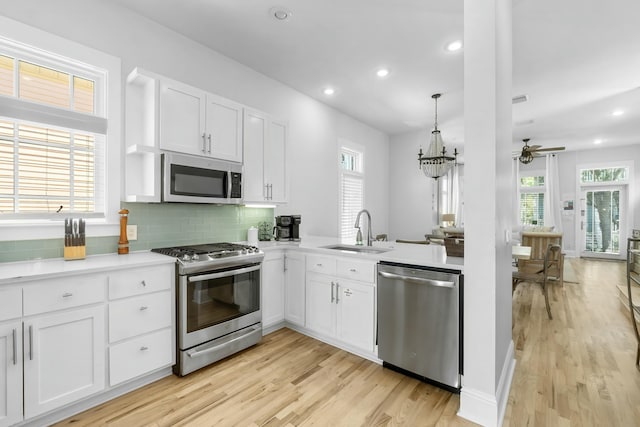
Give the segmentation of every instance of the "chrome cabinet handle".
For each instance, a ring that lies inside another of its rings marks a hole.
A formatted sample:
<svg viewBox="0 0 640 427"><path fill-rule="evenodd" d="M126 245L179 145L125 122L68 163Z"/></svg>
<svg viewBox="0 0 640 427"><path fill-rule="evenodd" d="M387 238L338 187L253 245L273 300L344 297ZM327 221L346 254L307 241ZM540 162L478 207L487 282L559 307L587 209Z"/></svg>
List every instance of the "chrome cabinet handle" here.
<svg viewBox="0 0 640 427"><path fill-rule="evenodd" d="M208 136L208 153L211 153L212 147L212 136L210 133Z"/></svg>
<svg viewBox="0 0 640 427"><path fill-rule="evenodd" d="M63 298L67 298L73 296L73 294L68 292L64 293L62 296Z"/></svg>
<svg viewBox="0 0 640 427"><path fill-rule="evenodd" d="M321 263L317 263L316 266L319 267L323 267L323 264Z"/></svg>
<svg viewBox="0 0 640 427"><path fill-rule="evenodd" d="M353 268L352 268L348 271L353 272L355 272L353 273L357 272L357 269Z"/></svg>
<svg viewBox="0 0 640 427"><path fill-rule="evenodd" d="M32 360L33 360L33 327L31 324L29 327L29 359Z"/></svg>
<svg viewBox="0 0 640 427"><path fill-rule="evenodd" d="M148 347L146 346L142 346L141 348L140 346L140 351L144 351L148 350Z"/></svg>
<svg viewBox="0 0 640 427"><path fill-rule="evenodd" d="M147 310L148 308L148 306L141 306L139 310L142 311Z"/></svg>
<svg viewBox="0 0 640 427"><path fill-rule="evenodd" d="M202 152L205 153L206 151L206 133L203 133L202 136L203 141L202 148Z"/></svg>
<svg viewBox="0 0 640 427"><path fill-rule="evenodd" d="M339 284L340 283L336 282L336 294L335 303L338 304L339 302Z"/></svg>
<svg viewBox="0 0 640 427"><path fill-rule="evenodd" d="M12 334L14 336L12 337L13 341L13 365L17 365L17 331L14 327Z"/></svg>
<svg viewBox="0 0 640 427"><path fill-rule="evenodd" d="M334 294L334 288L335 284L332 280L331 285L331 303L334 303L335 299Z"/></svg>

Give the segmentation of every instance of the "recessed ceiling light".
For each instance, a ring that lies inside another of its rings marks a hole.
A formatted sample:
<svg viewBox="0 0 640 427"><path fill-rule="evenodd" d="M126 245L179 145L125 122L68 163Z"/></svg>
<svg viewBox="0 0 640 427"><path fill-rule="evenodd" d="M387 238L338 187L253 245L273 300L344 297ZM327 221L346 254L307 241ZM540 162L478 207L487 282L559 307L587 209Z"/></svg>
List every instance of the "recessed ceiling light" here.
<svg viewBox="0 0 640 427"><path fill-rule="evenodd" d="M624 111L622 110L616 110L612 112L612 116L620 116L624 114Z"/></svg>
<svg viewBox="0 0 640 427"><path fill-rule="evenodd" d="M594 142L594 144L600 144L604 141L601 139L596 139L592 142Z"/></svg>
<svg viewBox="0 0 640 427"><path fill-rule="evenodd" d="M383 78L388 76L390 72L389 69L385 68L381 68L377 70L376 74L379 78Z"/></svg>
<svg viewBox="0 0 640 427"><path fill-rule="evenodd" d="M292 17L292 13L290 11L284 8L280 7L274 7L269 10L269 14L275 19L281 21L285 21Z"/></svg>
<svg viewBox="0 0 640 427"><path fill-rule="evenodd" d="M325 95L330 96L335 94L335 89L331 87L328 87L324 89L323 92Z"/></svg>
<svg viewBox="0 0 640 427"><path fill-rule="evenodd" d="M450 52L454 52L460 50L462 47L462 41L458 40L450 42L446 46L446 50Z"/></svg>

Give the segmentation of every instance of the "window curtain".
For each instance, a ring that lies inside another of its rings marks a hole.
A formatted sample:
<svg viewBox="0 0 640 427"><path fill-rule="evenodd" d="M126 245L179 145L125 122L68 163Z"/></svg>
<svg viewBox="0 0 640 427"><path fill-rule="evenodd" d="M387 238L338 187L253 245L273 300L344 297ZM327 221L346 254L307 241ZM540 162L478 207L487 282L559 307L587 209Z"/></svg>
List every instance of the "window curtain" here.
<svg viewBox="0 0 640 427"><path fill-rule="evenodd" d="M442 214L446 214L450 213L455 215L455 221L454 225L457 227L463 227L464 221L463 202L463 198L461 194L462 189L460 179L460 169L463 165L456 165L450 169L441 179L441 193L444 197L440 206L438 221L439 222Z"/></svg>
<svg viewBox="0 0 640 427"><path fill-rule="evenodd" d="M546 154L546 174L545 179L546 187L544 213L544 226L553 226L555 232L562 232L561 204L560 195L558 173L558 166L557 157L553 154Z"/></svg>
<svg viewBox="0 0 640 427"><path fill-rule="evenodd" d="M512 174L513 178L512 187L512 234L514 239L519 240L520 233L522 226L520 216L520 169L519 165L520 163L518 157L514 157L512 160Z"/></svg>

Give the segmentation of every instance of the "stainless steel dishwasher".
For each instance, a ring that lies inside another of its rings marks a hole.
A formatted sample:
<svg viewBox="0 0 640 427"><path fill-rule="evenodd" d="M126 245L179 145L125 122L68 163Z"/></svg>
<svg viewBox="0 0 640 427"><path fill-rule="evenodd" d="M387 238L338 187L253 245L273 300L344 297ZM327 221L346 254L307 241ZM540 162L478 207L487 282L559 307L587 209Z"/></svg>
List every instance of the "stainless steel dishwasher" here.
<svg viewBox="0 0 640 427"><path fill-rule="evenodd" d="M439 269L385 262L379 262L378 267L377 298L378 326L378 356L385 366L436 384L451 391L459 392L462 369L462 293L463 277L459 271Z"/></svg>

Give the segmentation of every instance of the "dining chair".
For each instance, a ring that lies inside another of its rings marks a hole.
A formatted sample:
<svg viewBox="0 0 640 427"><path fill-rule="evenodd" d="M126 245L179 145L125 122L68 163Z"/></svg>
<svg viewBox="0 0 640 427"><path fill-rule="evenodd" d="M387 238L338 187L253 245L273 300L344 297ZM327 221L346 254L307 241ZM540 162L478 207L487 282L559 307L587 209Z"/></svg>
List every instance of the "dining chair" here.
<svg viewBox="0 0 640 427"><path fill-rule="evenodd" d="M562 276L562 257L561 246L552 244L549 244L546 249L542 267L537 267L532 269L520 268L512 273L512 292L516 286L520 282L538 283L542 286L542 290L545 300L546 307L549 319L553 319L552 318L548 295L548 285L552 280L556 280Z"/></svg>

